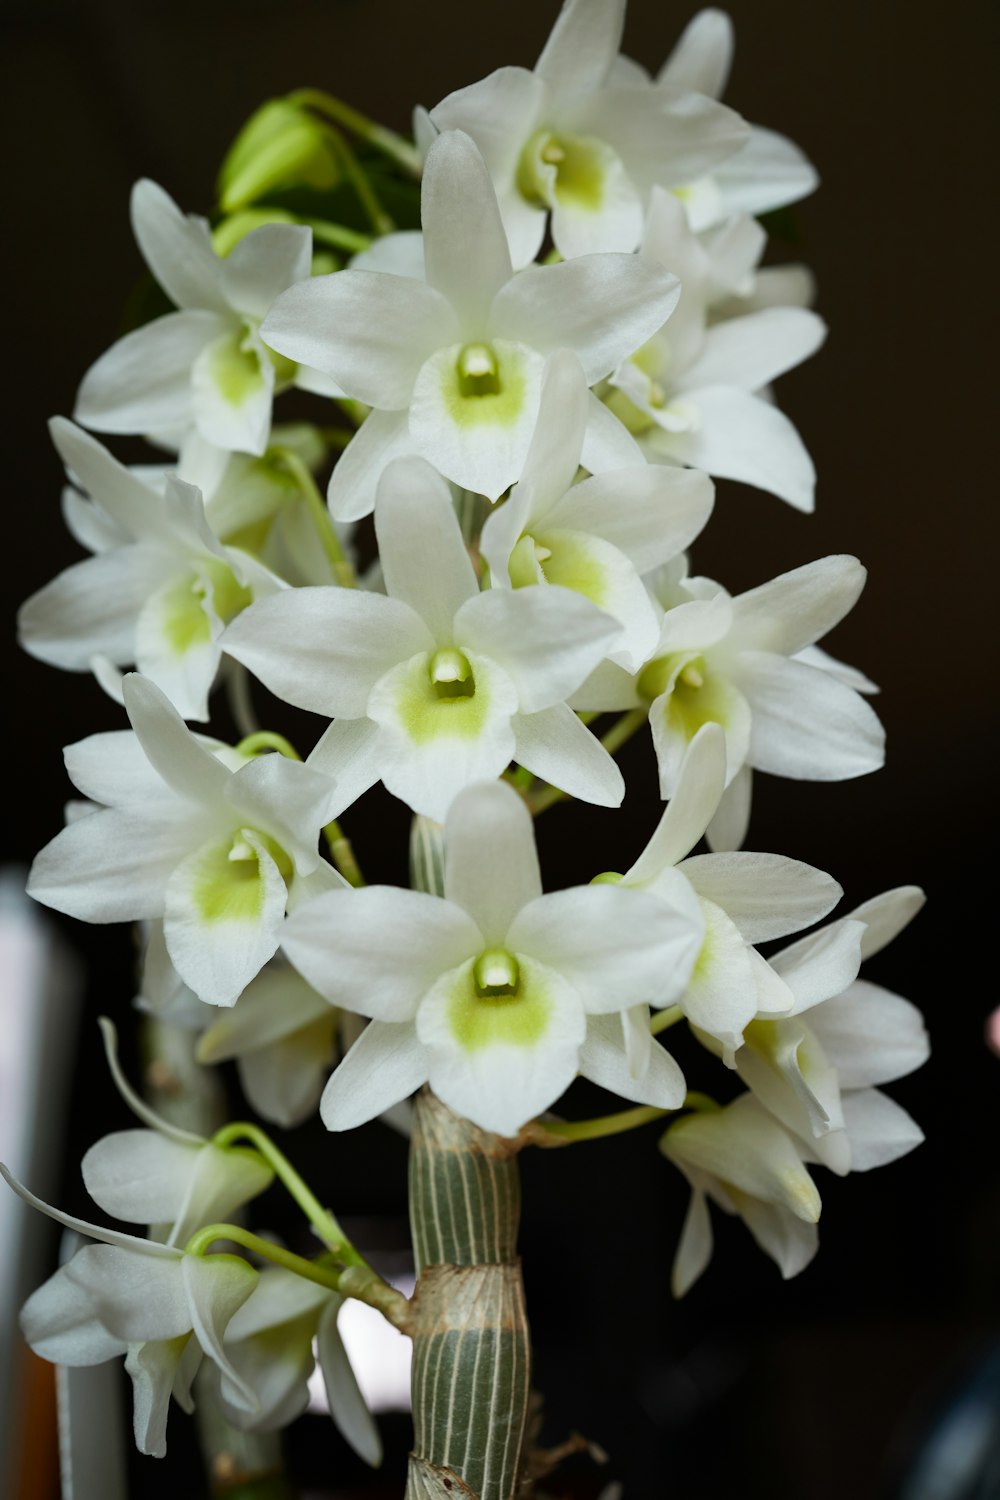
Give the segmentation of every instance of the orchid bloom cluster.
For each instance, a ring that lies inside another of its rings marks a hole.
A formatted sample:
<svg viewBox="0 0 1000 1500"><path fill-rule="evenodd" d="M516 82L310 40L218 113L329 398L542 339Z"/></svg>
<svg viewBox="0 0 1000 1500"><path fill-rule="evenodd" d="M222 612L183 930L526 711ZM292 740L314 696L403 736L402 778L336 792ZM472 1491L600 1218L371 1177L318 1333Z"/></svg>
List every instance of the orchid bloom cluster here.
<svg viewBox="0 0 1000 1500"><path fill-rule="evenodd" d="M787 1277L815 1254L820 1201L813 1168L844 1174L886 1164L920 1142L919 1127L879 1088L923 1063L928 1042L917 1010L858 972L920 909L919 890L900 887L828 921L843 892L834 877L794 859L748 850L752 773L840 781L881 767L884 741L867 678L819 645L860 597L866 571L849 555L815 559L739 595L692 570L687 555L714 511L714 478L741 480L809 512L815 476L805 445L774 399L773 381L817 350L825 334L805 267L760 267L767 236L758 216L805 197L817 178L798 148L723 104L732 30L721 11L700 12L655 78L620 52L625 0L567 0L534 69L504 67L415 116L416 151L373 125L365 144L420 180L420 230L392 227L357 157L332 158L322 95L266 105L232 149L215 224L186 214L152 181L134 188L131 224L150 273L176 308L125 335L83 377L73 421L55 418L51 435L68 472L63 515L88 555L31 597L20 614L23 645L43 662L94 675L130 724L68 745L65 768L82 799L33 864L29 890L42 903L90 922L144 924L140 1007L197 1032L202 1063L236 1058L245 1094L263 1118L287 1127L318 1110L330 1131L391 1115L421 1086L481 1129L514 1139L576 1131L551 1113L578 1074L632 1105L636 1123L664 1117L661 1150L690 1186L690 1206L674 1264L674 1290L684 1293L711 1258L710 1204L738 1216ZM26 1337L45 1358L81 1365L123 1354L135 1388L135 1439L144 1453L163 1453L169 1397L189 1408L194 1371L207 1361L232 1421L276 1428L300 1413L317 1349L335 1419L361 1454L376 1462L379 1443L335 1331L343 1296L362 1296L406 1328L405 1302L375 1275L259 1126L233 1125L207 1140L161 1121L124 1081L108 1031L111 1071L141 1127L105 1137L83 1159L84 1184L97 1206L150 1238L50 1214L97 1242L75 1254L26 1304ZM615 809L627 793L614 751L648 725L665 810L650 809L648 845L627 871L588 870L573 889L544 892L532 819L569 797ZM366 885L340 820L379 781L444 851L438 889ZM227 1220L278 1176L325 1246L309 1261ZM267 202L272 188L320 190L338 176L355 188L373 233ZM321 721L307 756L252 716L252 682ZM663 1038L685 1021L724 1097L692 1091ZM158 461L129 469L94 434L147 436ZM242 738L228 743L205 729L221 687ZM325 502L315 478L336 451ZM285 400L317 419L279 420Z"/></svg>

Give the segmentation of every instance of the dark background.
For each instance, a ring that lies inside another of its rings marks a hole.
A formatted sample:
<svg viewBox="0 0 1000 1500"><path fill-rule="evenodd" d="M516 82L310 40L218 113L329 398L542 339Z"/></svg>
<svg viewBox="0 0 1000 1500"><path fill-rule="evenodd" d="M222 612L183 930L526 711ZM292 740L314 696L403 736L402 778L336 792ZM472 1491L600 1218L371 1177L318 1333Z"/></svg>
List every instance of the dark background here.
<svg viewBox="0 0 1000 1500"><path fill-rule="evenodd" d="M874 777L825 787L760 778L749 844L805 859L838 875L851 905L902 881L924 884L931 903L910 932L865 972L914 999L926 1013L935 1053L923 1072L890 1091L925 1127L928 1143L897 1165L841 1181L821 1172L823 1249L811 1268L786 1286L739 1225L719 1224L713 1266L683 1304L671 1303L667 1278L687 1195L655 1150L655 1132L525 1158L523 1253L550 1442L577 1428L604 1447L629 1500L757 1496L788 1500L899 1495L908 1455L999 1333L1000 1174L996 1164L1000 1063L983 1047L983 1020L998 998L989 959L995 728L996 397L995 392L996 136L987 102L996 59L997 11L984 0L949 5L734 0L738 50L727 102L798 141L820 168L822 189L795 212L800 243L783 254L813 266L831 338L819 356L781 381L780 402L801 430L819 469L818 514L803 518L772 497L725 483L695 564L735 592L827 552L856 552L872 573L862 601L829 644L881 683L889 765ZM16 653L11 619L19 601L80 555L59 521L60 465L46 443L45 418L71 411L79 377L119 330L123 304L142 267L128 229L127 192L138 175L154 176L190 212L211 209L215 169L237 128L263 97L315 83L405 132L412 102L429 104L505 62L532 64L557 10L554 3L255 0L11 0L2 8L9 270L4 283L5 668L16 707L6 735L6 856L25 863L58 828L66 785L59 747L122 718L89 680L59 673ZM621 814L563 807L546 814L539 833L548 886L565 885L631 862L658 814L651 751L637 742L623 756L631 794ZM377 1124L345 1140L314 1126L292 1136L288 1148L346 1217L390 1216L386 1237L403 1236L406 1147ZM73 1102L75 1121L62 1201L82 1211L76 1152L122 1119L89 1034L84 1037ZM406 811L379 789L346 817L369 879L404 880ZM131 957L126 929L92 930L60 924L91 966L91 1004L127 1016ZM656 68L692 10L632 0L625 50ZM193 1454L176 1410L167 1461L138 1460L135 1494L173 1493ZM292 1441L298 1471L312 1483L354 1473L349 1460L312 1430ZM397 1494L407 1434L395 1422L383 1484ZM596 1113L606 1102L582 1089L572 1112ZM594 1475L581 1460L568 1471L588 1494ZM713 1077L691 1049L693 1085Z"/></svg>

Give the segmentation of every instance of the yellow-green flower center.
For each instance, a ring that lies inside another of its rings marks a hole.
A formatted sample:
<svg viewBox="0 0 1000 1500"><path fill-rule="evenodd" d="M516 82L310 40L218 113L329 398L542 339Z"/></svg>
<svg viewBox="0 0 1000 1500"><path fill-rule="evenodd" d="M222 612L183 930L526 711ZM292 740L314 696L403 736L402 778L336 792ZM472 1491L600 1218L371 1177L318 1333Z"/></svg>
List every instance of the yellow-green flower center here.
<svg viewBox="0 0 1000 1500"><path fill-rule="evenodd" d="M502 948L495 947L483 950L473 967L473 978L477 998L487 1000L513 999L517 997L520 981L519 965L514 955Z"/></svg>
<svg viewBox="0 0 1000 1500"><path fill-rule="evenodd" d="M431 683L435 694L439 699L466 698L472 697L475 692L475 681L471 666L466 656L455 647L441 648L431 657L428 670Z"/></svg>
<svg viewBox="0 0 1000 1500"><path fill-rule="evenodd" d="M456 368L459 391L462 397L493 396L500 394L501 387L499 362L496 352L488 342L472 342L462 346L457 357Z"/></svg>

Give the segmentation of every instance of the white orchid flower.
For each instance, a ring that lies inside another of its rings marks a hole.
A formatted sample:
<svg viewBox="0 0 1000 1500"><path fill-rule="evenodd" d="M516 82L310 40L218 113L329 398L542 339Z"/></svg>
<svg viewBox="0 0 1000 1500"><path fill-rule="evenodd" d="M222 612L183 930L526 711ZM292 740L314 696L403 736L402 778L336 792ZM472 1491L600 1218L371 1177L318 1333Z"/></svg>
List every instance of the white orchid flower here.
<svg viewBox="0 0 1000 1500"><path fill-rule="evenodd" d="M258 1272L241 1258L229 1254L193 1255L171 1246L100 1227L61 1212L32 1194L0 1164L0 1174L24 1201L61 1224L100 1243L83 1248L31 1295L21 1312L21 1325L26 1341L41 1358L70 1367L95 1365L122 1354L133 1385L135 1442L141 1453L161 1457L166 1454L166 1427L171 1394L186 1411L194 1410L190 1387L205 1354L214 1362L250 1408L256 1404L256 1395L231 1362L222 1344L227 1325L257 1285Z"/></svg>
<svg viewBox="0 0 1000 1500"><path fill-rule="evenodd" d="M84 920L102 922L163 918L166 947L178 973L202 1001L230 1006L278 946L287 906L341 880L321 859L316 845L335 793L329 778L314 769L273 754L249 762L225 747L192 735L158 687L134 673L124 679L125 702L134 731L98 734L68 747L64 755L73 784L102 807L73 821L37 855L29 879L28 892L43 903Z"/></svg>
<svg viewBox="0 0 1000 1500"><path fill-rule="evenodd" d="M725 1213L739 1214L762 1250L774 1260L786 1280L803 1270L818 1250L817 1224L821 1207L820 1196L804 1164L795 1140L752 1094L743 1094L723 1108L689 1114L670 1126L661 1141L661 1151L687 1178L692 1194L673 1265L672 1285L675 1296L682 1297L704 1270L711 1257L713 1242L708 1200L715 1202Z"/></svg>
<svg viewBox="0 0 1000 1500"><path fill-rule="evenodd" d="M738 266L725 263L727 247L716 246L715 264L688 227L681 204L670 194L656 190L653 197L640 251L641 258L679 275L682 285L680 301L670 320L612 374L606 398L611 408L640 439L645 453L652 460L693 465L715 476L735 479L771 492L803 512L814 509L815 467L795 428L769 397L770 382L814 353L825 339L826 326L815 313L802 306L764 306L737 316L709 322L711 304L718 296L720 274L735 277Z"/></svg>
<svg viewBox="0 0 1000 1500"><path fill-rule="evenodd" d="M739 116L687 83L654 87L619 57L626 0L567 0L533 70L504 66L479 82L449 95L425 117L418 111L416 135L426 143L435 128L465 130L480 146L495 184L515 266L533 261L541 245L549 216L552 238L563 258L599 251L633 251L640 239L645 201L653 184L676 189L696 180L741 149L748 137L748 128Z"/></svg>
<svg viewBox="0 0 1000 1500"><path fill-rule="evenodd" d="M382 271L346 270L299 284L279 298L262 328L263 338L283 356L313 364L334 378L348 395L374 408L335 466L329 492L330 508L337 519L356 519L372 510L378 475L393 456L418 452L454 483L495 500L519 477L537 418L544 357L559 347L577 353L590 386L603 379L662 325L679 295L675 276L632 255L587 256L567 264L531 268L515 276L491 180L477 146L462 132L450 131L438 138L428 154L422 185L422 216L426 282ZM595 396L590 404L582 462L592 471L637 462L635 443Z"/></svg>
<svg viewBox="0 0 1000 1500"><path fill-rule="evenodd" d="M217 448L261 455L268 444L273 395L290 385L330 395L338 394L335 386L316 372L277 357L260 339L259 325L278 294L311 274L311 230L295 224L267 224L248 233L223 260L214 249L207 221L183 214L165 191L150 180L140 180L133 189L131 205L133 231L152 274L179 309L123 337L90 368L80 387L74 416L85 426L101 432L182 436L193 430Z"/></svg>
<svg viewBox="0 0 1000 1500"><path fill-rule="evenodd" d="M795 203L815 190L819 174L798 147L782 134L752 125L743 144L705 174L692 179L678 192L694 230L702 230L726 220L735 213L758 215ZM718 100L729 77L734 42L732 23L726 12L711 7L695 14L657 76L657 86L673 93L693 90ZM638 72L637 83L644 76L633 63L629 65Z"/></svg>
<svg viewBox="0 0 1000 1500"><path fill-rule="evenodd" d="M794 993L752 945L793 933L823 918L842 896L842 888L831 876L807 864L775 854L744 851L691 856L690 851L704 835L724 793L726 777L725 736L720 726L709 722L698 731L684 757L673 795L644 851L621 879L623 885L656 894L676 906L679 885L686 885L698 901L704 924L704 938L688 986L676 1002L693 1026L718 1042L730 1067L739 1055L745 1029L758 1015L779 1015L793 1010ZM861 926L853 923L856 933L853 949L856 973Z"/></svg>
<svg viewBox="0 0 1000 1500"><path fill-rule="evenodd" d="M384 887L323 895L289 919L283 946L294 964L330 1001L374 1018L330 1078L320 1109L328 1129L346 1129L371 1119L427 1082L446 1105L484 1129L508 1136L557 1100L578 1072L611 1089L627 1071L621 1047L609 1046L602 1026L589 1033L588 1017L601 1022L653 993L682 993L702 937L697 918L643 892L596 884L543 896L531 818L517 793L500 781L467 788L455 801L446 821L444 897ZM644 1084L644 1102L675 1109L684 1097L684 1080L669 1054L658 1045Z"/></svg>
<svg viewBox="0 0 1000 1500"><path fill-rule="evenodd" d="M116 1034L110 1022L102 1018L101 1025L107 1060L117 1090L129 1108L146 1128L110 1133L91 1146L82 1159L81 1171L89 1195L105 1212L125 1222L167 1227L166 1244L183 1246L199 1227L228 1219L234 1210L266 1190L275 1175L257 1153L241 1148L220 1148L204 1137L163 1120L129 1085L118 1063Z"/></svg>
<svg viewBox="0 0 1000 1500"><path fill-rule="evenodd" d="M344 1301L339 1295L279 1267L264 1268L251 1295L230 1320L225 1335L225 1351L232 1367L256 1399L252 1408L247 1405L244 1394L222 1373L221 1391L227 1416L237 1427L255 1430L274 1430L288 1425L305 1410L309 1397L308 1382L317 1360L312 1350L315 1344L333 1421L352 1448L370 1465L379 1465L383 1451L378 1430L362 1396L337 1328L337 1318Z"/></svg>
<svg viewBox="0 0 1000 1500"><path fill-rule="evenodd" d="M746 1028L746 1044L735 1057L740 1076L765 1106L801 1142L808 1159L815 1159L839 1175L884 1165L911 1150L923 1140L923 1133L906 1111L873 1085L894 1081L924 1064L930 1050L921 1012L903 998L856 976L858 963L847 960L845 928L860 928L858 960L866 959L882 949L914 918L926 899L918 887L892 889L858 908L848 916L798 941L771 957L771 964L795 996L789 1017L757 1019Z"/></svg>
<svg viewBox="0 0 1000 1500"><path fill-rule="evenodd" d="M621 630L617 623L570 589L554 586L480 592L445 481L422 459L394 460L380 481L375 521L386 595L332 587L287 590L245 612L224 639L224 648L287 702L335 718L307 762L337 780L336 811L352 802L379 779L414 810L441 821L453 797L468 783L499 777L512 759L574 795L601 805L618 806L625 788L616 764L564 702L613 646Z"/></svg>
<svg viewBox="0 0 1000 1500"><path fill-rule="evenodd" d="M196 1057L203 1065L235 1059L242 1090L256 1112L270 1122L289 1128L308 1118L315 1109L337 1053L338 1012L277 954L249 984L233 1008L212 1014L210 1023L197 1043Z"/></svg>
<svg viewBox="0 0 1000 1500"><path fill-rule="evenodd" d="M721 723L726 739L727 792L708 831L711 848L740 848L749 822L753 768L794 779L837 781L872 772L884 763L884 731L875 714L859 694L874 685L815 649L814 643L843 618L858 600L867 572L856 558L835 554L790 571L734 598L713 580L679 577L683 562L652 580L665 608L659 642L649 662L634 679L607 663L571 699L578 710L612 710L648 704L662 796L672 796L688 744L704 722Z"/></svg>
<svg viewBox="0 0 1000 1500"><path fill-rule="evenodd" d="M621 624L622 634L610 656L627 670L637 670L648 658L658 641L659 619L640 576L679 554L702 529L712 509L713 486L705 474L637 464L576 482L588 411L588 389L580 363L571 351L558 351L546 362L538 420L520 480L505 501L486 520L479 548L489 565L494 586L513 587L551 582L581 593Z"/></svg>
<svg viewBox="0 0 1000 1500"><path fill-rule="evenodd" d="M112 525L99 533L101 545L94 556L69 568L26 601L19 614L19 639L29 654L73 672L133 663L167 695L184 718L208 719L208 696L222 659L218 640L226 624L252 600L282 588L282 581L247 553L221 544L208 522L201 491L169 473L160 493L115 460L101 444L70 422L55 418L49 428L60 455L92 497L88 507L99 527L106 517ZM74 513L79 517L87 503L81 500ZM105 669L101 683L114 682Z"/></svg>

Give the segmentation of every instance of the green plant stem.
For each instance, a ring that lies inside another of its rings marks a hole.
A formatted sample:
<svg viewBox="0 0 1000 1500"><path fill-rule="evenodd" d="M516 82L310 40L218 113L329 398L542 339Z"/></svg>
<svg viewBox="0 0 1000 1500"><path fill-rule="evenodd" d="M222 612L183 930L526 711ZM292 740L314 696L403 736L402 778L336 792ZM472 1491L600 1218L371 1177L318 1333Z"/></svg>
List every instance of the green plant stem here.
<svg viewBox="0 0 1000 1500"><path fill-rule="evenodd" d="M275 455L298 484L309 511L335 581L342 587L357 587L355 573L337 534L325 502L308 468L297 454L285 447L275 448Z"/></svg>
<svg viewBox="0 0 1000 1500"><path fill-rule="evenodd" d="M637 1106L635 1108L585 1120L569 1122L557 1121L534 1122L529 1137L537 1141L539 1132L557 1137L566 1142L592 1140L623 1133L664 1117L675 1112L652 1106Z"/></svg>
<svg viewBox="0 0 1000 1500"><path fill-rule="evenodd" d="M672 1005L653 1014L650 1021L651 1034L656 1035L678 1023L684 1019L684 1014L679 1005Z"/></svg>
<svg viewBox="0 0 1000 1500"><path fill-rule="evenodd" d="M324 133L340 163L346 176L371 224L375 237L390 233L396 228L393 219L386 213L354 152L340 131L327 122L324 127Z"/></svg>
<svg viewBox="0 0 1000 1500"><path fill-rule="evenodd" d="M333 1214L322 1205L286 1156L260 1127L250 1122L239 1121L226 1125L213 1136L213 1144L225 1150L239 1140L248 1141L271 1168L314 1227L325 1246L345 1264L365 1264L363 1259L350 1242Z"/></svg>
<svg viewBox="0 0 1000 1500"><path fill-rule="evenodd" d="M622 714L606 733L601 738L600 742L609 753L613 754L630 739L648 718L647 709L640 707ZM557 802L569 799L570 795L559 788L551 786L536 794L527 798L529 809L535 817Z"/></svg>
<svg viewBox="0 0 1000 1500"><path fill-rule="evenodd" d="M238 752L247 755L256 755L263 751L276 751L285 757L297 761L301 761L301 756L286 737L276 732L260 730L244 737L235 747Z"/></svg>
<svg viewBox="0 0 1000 1500"><path fill-rule="evenodd" d="M340 125L396 162L409 174L417 179L421 176L423 164L419 153L411 143L396 133L378 124L325 91L306 88L294 92L288 96L290 102L313 110Z"/></svg>
<svg viewBox="0 0 1000 1500"><path fill-rule="evenodd" d="M344 834L338 822L334 819L324 827L323 832L334 864L350 885L356 888L363 887L366 883L364 876L353 850L352 843Z"/></svg>
<svg viewBox="0 0 1000 1500"><path fill-rule="evenodd" d="M312 229L314 240L335 249L345 251L353 255L369 248L373 240L371 236L325 219L303 215L298 221Z"/></svg>

